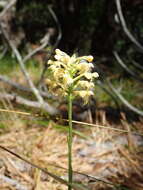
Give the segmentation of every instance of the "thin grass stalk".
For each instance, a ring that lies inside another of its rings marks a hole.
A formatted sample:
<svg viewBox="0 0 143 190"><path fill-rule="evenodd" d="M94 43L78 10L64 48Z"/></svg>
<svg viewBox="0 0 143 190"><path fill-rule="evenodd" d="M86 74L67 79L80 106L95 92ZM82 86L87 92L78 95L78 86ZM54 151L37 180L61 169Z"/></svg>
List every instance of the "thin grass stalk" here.
<svg viewBox="0 0 143 190"><path fill-rule="evenodd" d="M68 140L68 181L71 185L72 183L72 178L73 174L72 167L72 132L73 134L72 129L72 94L73 93L69 92L68 97L68 113L69 125ZM69 184L68 189L68 190L72 190L72 188Z"/></svg>

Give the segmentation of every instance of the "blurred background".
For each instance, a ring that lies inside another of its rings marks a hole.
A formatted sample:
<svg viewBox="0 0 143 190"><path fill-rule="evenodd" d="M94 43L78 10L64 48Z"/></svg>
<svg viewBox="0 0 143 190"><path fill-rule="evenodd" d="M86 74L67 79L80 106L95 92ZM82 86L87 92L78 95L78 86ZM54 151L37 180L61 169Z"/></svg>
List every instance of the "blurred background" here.
<svg viewBox="0 0 143 190"><path fill-rule="evenodd" d="M41 2L37 0L25 1L20 0L14 1L0 0L1 16L1 28L3 28L0 35L1 46L0 47L1 52L0 67L0 73L8 76L11 69L15 70L17 57L14 52L14 50L9 43L12 43L13 45L23 57L24 63L30 69L34 78L36 85L40 83L45 78L47 68L46 63L53 56L55 48L58 48L66 52L71 55L75 53L79 55L86 55L90 54L94 56L95 69L101 74L95 88L96 106L101 108L106 107L108 111L116 113L112 109L116 108L116 111L120 109L124 112L128 112L130 119L135 119L137 115L142 116L143 114L143 103L142 99L143 91L142 87L143 77L143 69L142 60L143 48L142 44L143 38L143 2L140 0L130 1L132 0L121 1L117 0L109 1L103 0L99 1L91 0L76 1L72 0L66 1L62 0L56 1L44 0ZM5 76L1 76L1 82L2 78ZM29 56L27 60L27 55ZM17 80L22 80L22 78Z"/></svg>
<svg viewBox="0 0 143 190"><path fill-rule="evenodd" d="M61 177L66 176L65 171L61 168L55 169L55 165L62 167L67 168L67 146L66 148L67 122L62 119L67 119L67 103L65 98L61 99L50 94L47 86L45 82L48 67L47 63L49 59L54 59L55 49L58 48L70 55L75 53L77 56L90 55L94 55L94 71L99 72L99 78L95 82L94 95L86 106L81 100L75 100L73 104L73 119L84 122L88 122L92 126L82 125L76 122L73 126L74 130L73 163L74 169L82 173L98 177L107 181L103 183L88 176L79 174L73 176L80 177L76 180L82 183L86 183L90 190L105 190L116 189L116 184L121 184L120 190L143 190L143 184L143 116L143 4L143 0L40 0L0 0L0 144L26 157L33 163L47 169L56 175ZM21 184L25 185L17 190L26 189L43 190L47 189L56 190L65 190L67 187L49 177L47 179L40 170L29 168L24 161L19 161L8 154L1 151L0 158L0 179L4 179L4 184L0 182L0 189L5 190L14 189L13 184Z"/></svg>

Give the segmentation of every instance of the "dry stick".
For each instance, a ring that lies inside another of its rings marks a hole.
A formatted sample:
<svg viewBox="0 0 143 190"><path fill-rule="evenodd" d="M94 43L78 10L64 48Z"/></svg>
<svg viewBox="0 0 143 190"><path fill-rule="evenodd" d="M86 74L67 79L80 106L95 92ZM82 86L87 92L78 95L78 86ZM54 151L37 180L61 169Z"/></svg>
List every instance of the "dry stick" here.
<svg viewBox="0 0 143 190"><path fill-rule="evenodd" d="M62 37L62 31L61 26L55 13L52 8L52 6L48 6L49 12L50 12L52 16L55 21L55 22L57 25L58 29L58 33L59 33L53 48L54 49L57 47Z"/></svg>
<svg viewBox="0 0 143 190"><path fill-rule="evenodd" d="M20 159L21 160L22 160L28 164L36 168L37 168L43 172L49 175L50 171L49 173L47 170L46 170L32 163L21 156L13 152L5 147L1 145L0 144L0 148L16 157ZM90 179L92 179L92 183L94 181L104 182L103 183L115 186L117 186L117 184L112 183L101 179L91 175L86 174L81 172L76 171L72 171L76 174L79 174L84 176ZM52 174L53 176L50 175L52 177L55 179L55 176L56 176L57 181L61 181L60 182L65 184L68 185L69 183L63 179L57 176L53 174ZM62 169L67 171L68 169L57 165L49 164L50 165L55 167L58 168ZM86 190L88 190L87 188Z"/></svg>
<svg viewBox="0 0 143 190"><path fill-rule="evenodd" d="M72 120L72 123L74 123L82 125L86 125L94 127L97 127L105 129L112 130L125 133L129 133L129 131L121 129L114 128L112 127L106 126L95 124L83 122L74 120ZM27 112L17 111L13 110L9 110L0 108L0 112L2 112L15 113L23 115L36 117L40 117L39 114L34 114ZM135 134L138 135L143 136L143 134L141 133L134 132L130 132L131 134ZM59 119L65 121L70 121L67 119L56 118L58 121Z"/></svg>
<svg viewBox="0 0 143 190"><path fill-rule="evenodd" d="M50 31L44 36L44 40L42 44L37 48L24 57L23 62L24 63L37 53L42 50L48 45L50 38L51 34Z"/></svg>
<svg viewBox="0 0 143 190"><path fill-rule="evenodd" d="M132 43L136 44L135 45L140 51L141 52L143 53L143 47L134 37L128 29L123 15L121 5L120 0L115 0L116 5L119 18L122 26L123 30L127 36L132 42Z"/></svg>
<svg viewBox="0 0 143 190"><path fill-rule="evenodd" d="M45 35L43 43L40 45L42 46L40 46L33 51L28 54L28 55L24 57L23 62L24 63L34 55L38 52L45 48L49 42L49 39L51 35L50 31L49 33L48 33ZM25 91L34 91L30 89L29 89L25 87L21 87L20 85L13 83L15 82L8 81L8 79L4 78L1 76L0 75L0 80L4 80L2 81L6 82L15 87ZM3 11L1 12L0 17L1 18L3 17L7 10L8 11L16 2L16 0L13 0L15 1L11 1L10 4L9 2ZM44 92L40 92L41 95L47 97L47 94ZM19 59L18 59L20 63L21 56L19 54ZM17 54L18 56L18 51Z"/></svg>
<svg viewBox="0 0 143 190"><path fill-rule="evenodd" d="M2 25L2 23L0 23L1 29L8 43L15 55L20 65L21 70L23 73L28 83L31 88L31 89L36 97L40 104L42 109L48 110L48 112L52 115L54 115L58 113L57 109L56 109L47 103L45 102L44 101L42 97L37 89L34 85L31 79L30 78L29 73L27 72L21 56L19 52L12 42L9 38L8 34L7 33L4 29Z"/></svg>
<svg viewBox="0 0 143 190"><path fill-rule="evenodd" d="M0 81L5 83L19 90L21 90L27 92L32 92L31 88L29 88L20 84L15 82L11 80L6 76L2 75L0 75ZM56 97L55 97L49 93L45 92L41 90L39 90L40 95L46 98L52 98L56 99Z"/></svg>
<svg viewBox="0 0 143 190"><path fill-rule="evenodd" d="M125 105L127 107L134 112L139 115L143 116L143 111L140 110L129 103L119 92L115 89L111 83L112 82L107 81L107 83L112 90L116 95Z"/></svg>
<svg viewBox="0 0 143 190"><path fill-rule="evenodd" d="M54 115L58 113L57 109L56 109L47 103L45 102L44 101L42 97L37 89L30 78L29 74L26 70L22 57L19 52L18 50L9 38L8 34L7 33L4 29L4 27L2 23L0 21L0 24L1 30L4 36L8 43L15 55L20 65L21 70L25 77L31 89L35 95L40 104L41 104L41 108L48 110L48 112L52 115ZM4 15L14 4L15 2L16 4L16 0L15 0L11 2L14 2L9 5L9 2L8 4L4 10L1 12L3 13L2 16L4 16ZM0 19L2 18L1 16Z"/></svg>
<svg viewBox="0 0 143 190"><path fill-rule="evenodd" d="M37 168L47 174L55 179L56 179L62 183L67 184L66 181L59 177L53 174L52 174L46 170L41 168L38 166L32 163L19 155L15 153L1 145L0 144L0 148L5 151L8 152L21 160L22 160L27 163L34 167L35 168Z"/></svg>
<svg viewBox="0 0 143 190"><path fill-rule="evenodd" d="M112 127L106 126L95 124L83 122L74 120L72 120L72 123L80 124L81 125L85 125L89 126L102 128L105 129L112 130L124 133L136 134L137 135L143 136L143 134L141 133L134 132L130 132L126 130L114 128ZM68 121L68 119L67 119L63 119L61 120ZM1 108L0 110L1 112Z"/></svg>
<svg viewBox="0 0 143 190"><path fill-rule="evenodd" d="M42 108L44 110L50 113L52 113L50 112L54 110L49 110L52 108L45 106L43 106L41 107L41 103L36 101L31 101L24 98L15 94L1 93L0 94L0 98L3 99L9 100L14 102L20 104L35 108Z"/></svg>
<svg viewBox="0 0 143 190"><path fill-rule="evenodd" d="M11 1L7 3L5 7L0 14L0 19L4 16L9 9L15 4L16 4L17 0L11 0Z"/></svg>
<svg viewBox="0 0 143 190"><path fill-rule="evenodd" d="M47 61L51 56L54 50L55 50L59 43L62 37L62 31L61 26L56 15L51 6L48 6L49 11L54 20L57 25L58 31L58 36L54 45L51 50L51 53L50 54L45 62L42 73L41 74L40 80L39 81L39 85L41 83L43 79L48 66L47 63Z"/></svg>
<svg viewBox="0 0 143 190"><path fill-rule="evenodd" d="M15 55L20 65L21 70L23 73L25 77L33 92L37 98L40 103L42 104L44 103L43 99L40 95L38 91L31 80L30 77L25 68L24 63L20 54L18 50L9 38L8 34L7 33L4 29L4 27L2 23L0 23L1 30L4 36L8 43ZM3 15L4 17L4 15L14 4L15 2L16 4L16 0L10 2L13 2L9 4L9 2L6 7L2 12L0 16L1 19Z"/></svg>
<svg viewBox="0 0 143 190"><path fill-rule="evenodd" d="M0 3L0 7L3 8L6 6L9 0L1 0Z"/></svg>
<svg viewBox="0 0 143 190"><path fill-rule="evenodd" d="M104 83L102 82L104 81L98 80L96 82L99 87L106 93L110 96L111 96L111 97L115 103L116 107L120 109L120 106L115 95L110 91L111 90L107 88L109 87L106 87Z"/></svg>
<svg viewBox="0 0 143 190"><path fill-rule="evenodd" d="M67 181L60 177L59 177L56 175L52 173L45 169L44 169L33 163L32 163L26 159L19 155L13 152L5 147L1 145L0 144L0 148L5 151L9 153L23 161L35 168L39 169L40 170L46 174L53 178L57 181L61 183L72 187L72 188L76 188L76 189L78 188L80 190L89 190L88 187L86 187L77 183L73 183L71 184L67 182Z"/></svg>
<svg viewBox="0 0 143 190"><path fill-rule="evenodd" d="M120 57L119 54L115 51L113 51L113 53L116 59L121 66L122 68L123 66L123 69L136 79L141 82L143 82L143 79L136 75L133 71L128 68Z"/></svg>
<svg viewBox="0 0 143 190"><path fill-rule="evenodd" d="M137 68L142 71L143 71L143 66L135 61L136 60L131 60L132 64Z"/></svg>
<svg viewBox="0 0 143 190"><path fill-rule="evenodd" d="M18 50L9 38L9 37L6 31L5 31L3 26L2 25L1 23L1 27L3 34L5 37L8 43L15 55L20 65L21 70L25 77L33 92L40 103L42 104L44 103L43 99L40 95L38 90L37 90L29 76L28 72L27 72L23 62L22 57L19 52Z"/></svg>

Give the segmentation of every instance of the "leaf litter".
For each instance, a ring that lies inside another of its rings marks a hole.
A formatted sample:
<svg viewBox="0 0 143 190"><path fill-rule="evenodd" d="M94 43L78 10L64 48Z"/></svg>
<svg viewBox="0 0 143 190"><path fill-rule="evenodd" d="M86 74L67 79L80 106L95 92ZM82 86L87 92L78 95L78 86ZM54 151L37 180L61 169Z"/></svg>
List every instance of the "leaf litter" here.
<svg viewBox="0 0 143 190"><path fill-rule="evenodd" d="M84 132L84 127L80 128L80 125L76 125L74 130L78 130L86 136L90 135L90 139L83 138L79 135L74 134L73 143L73 170L80 173L75 172L73 178L75 183L80 183L85 185L91 190L114 189L116 184L121 184L128 189L140 190L143 189L143 137L139 135L132 133L125 134L121 132L95 127L88 128L88 135L87 132L87 128ZM49 122L44 127L39 124L27 125L19 119L10 122L9 125L13 126L9 128L5 132L1 133L0 140L0 144L6 147L10 150L26 158L31 162L39 166L64 179L67 179L67 168L67 131L61 131L56 129L53 122ZM0 149L0 190L14 190L43 190L47 189L52 190L66 190L68 186L62 184L38 169L34 168L30 165L8 153ZM135 127L142 131L142 124L137 123ZM121 129L125 126L121 125L115 127ZM108 124L108 122L104 119L104 124ZM121 186L120 189L124 189Z"/></svg>

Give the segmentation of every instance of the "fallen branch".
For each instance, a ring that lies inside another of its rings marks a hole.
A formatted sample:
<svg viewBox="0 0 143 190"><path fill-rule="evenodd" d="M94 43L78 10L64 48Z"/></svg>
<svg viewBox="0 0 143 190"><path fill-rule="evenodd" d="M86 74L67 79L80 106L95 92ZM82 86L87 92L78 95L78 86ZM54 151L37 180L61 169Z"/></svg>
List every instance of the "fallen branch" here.
<svg viewBox="0 0 143 190"><path fill-rule="evenodd" d="M15 82L11 80L7 77L2 75L0 75L0 81L5 83L19 90L21 90L27 92L31 92L32 94L32 92L31 88L26 87ZM46 98L51 98L56 100L57 98L50 94L41 90L39 90L40 95Z"/></svg>
<svg viewBox="0 0 143 190"><path fill-rule="evenodd" d="M64 179L52 173L45 169L44 169L33 163L32 163L26 159L15 153L1 145L0 144L0 148L5 151L9 153L10 154L11 154L16 157L30 165L34 168L36 168L40 170L57 181L68 186L70 186L74 189L83 190L89 190L89 189L88 187L81 184L75 183L71 183L73 184L68 183L67 180ZM112 185L115 185L111 183L109 183Z"/></svg>
<svg viewBox="0 0 143 190"><path fill-rule="evenodd" d="M46 103L42 105L38 102L36 101L31 101L24 98L15 94L1 93L0 94L0 99L3 99L11 101L15 103L24 105L35 108L41 109L47 112L52 115L54 115L58 113L58 110L55 108L54 108L48 104Z"/></svg>
<svg viewBox="0 0 143 190"><path fill-rule="evenodd" d="M50 38L52 34L52 33L49 29L48 32L44 37L43 39L45 39L41 41L42 43L39 47L35 49L27 55L24 57L23 61L24 63L28 60L33 56L38 53L38 52L42 50L48 45Z"/></svg>
<svg viewBox="0 0 143 190"><path fill-rule="evenodd" d="M132 64L138 69L142 71L143 71L143 66L140 66L142 65L133 60L131 60Z"/></svg>
<svg viewBox="0 0 143 190"><path fill-rule="evenodd" d="M21 70L25 77L25 78L27 81L32 91L37 99L39 103L37 106L47 111L52 115L57 114L57 110L53 107L44 101L44 100L39 91L35 86L30 77L29 74L26 69L24 63L23 59L20 53L13 42L10 38L6 30L5 29L3 22L0 22L0 25L1 31L6 40L8 44L12 50L20 66ZM14 5L11 3L10 5L12 6L6 6L6 11L4 11L3 16L4 14L5 13ZM17 1L13 1L11 2L16 2ZM47 41L46 42L47 44ZM45 43L44 44L45 46Z"/></svg>
<svg viewBox="0 0 143 190"><path fill-rule="evenodd" d="M116 107L120 109L120 106L116 97L106 86L101 80L97 80L96 82L99 87L112 98L115 103Z"/></svg>
<svg viewBox="0 0 143 190"><path fill-rule="evenodd" d="M2 23L0 23L1 29L8 43L16 57L19 63L21 70L25 77L32 91L36 97L40 105L37 105L38 107L43 109L47 111L48 111L49 114L53 115L57 114L57 110L53 107L44 101L38 90L35 86L30 78L29 74L26 70L22 57L19 52L18 50L9 38L8 34L7 33L4 29L2 25Z"/></svg>
<svg viewBox="0 0 143 190"><path fill-rule="evenodd" d="M26 70L24 63L22 59L22 57L19 52L18 50L9 38L8 34L7 33L4 29L5 28L1 25L3 24L0 24L2 32L3 32L3 34L5 37L8 43L11 48L19 63L21 70L25 77L28 83L36 97L41 104L45 103L44 102L43 99L34 85L31 79L30 78L30 77L27 71Z"/></svg>
<svg viewBox="0 0 143 190"><path fill-rule="evenodd" d="M143 116L143 111L140 110L132 105L118 92L113 86L110 82L111 81L106 80L108 81L106 81L109 86L111 89L116 95L125 106L137 114Z"/></svg>
<svg viewBox="0 0 143 190"><path fill-rule="evenodd" d="M115 0L116 5L118 14L121 24L122 27L124 32L125 32L126 36L130 39L133 44L135 44L135 45L140 51L141 52L143 53L143 47L134 37L128 29L123 15L121 5L120 0Z"/></svg>
<svg viewBox="0 0 143 190"><path fill-rule="evenodd" d="M141 82L143 82L143 79L139 77L136 73L129 69L130 68L126 66L122 59L121 59L116 51L113 52L113 53L116 59L122 68L132 76L136 79Z"/></svg>

